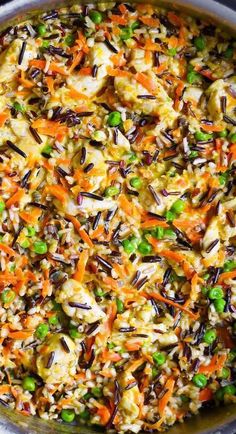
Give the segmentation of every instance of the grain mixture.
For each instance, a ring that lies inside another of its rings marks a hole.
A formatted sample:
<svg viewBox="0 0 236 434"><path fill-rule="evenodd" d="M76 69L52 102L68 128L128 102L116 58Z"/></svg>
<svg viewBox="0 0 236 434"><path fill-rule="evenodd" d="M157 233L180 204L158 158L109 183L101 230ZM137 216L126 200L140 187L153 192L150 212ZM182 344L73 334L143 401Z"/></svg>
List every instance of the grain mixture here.
<svg viewBox="0 0 236 434"><path fill-rule="evenodd" d="M235 218L236 206L236 79L235 70L236 46L233 38L209 22L151 6L110 3L54 10L6 29L0 36L0 300L0 403L23 414L72 423L76 422L114 428L120 433L162 430L196 412L203 406L236 400L236 222Z"/></svg>

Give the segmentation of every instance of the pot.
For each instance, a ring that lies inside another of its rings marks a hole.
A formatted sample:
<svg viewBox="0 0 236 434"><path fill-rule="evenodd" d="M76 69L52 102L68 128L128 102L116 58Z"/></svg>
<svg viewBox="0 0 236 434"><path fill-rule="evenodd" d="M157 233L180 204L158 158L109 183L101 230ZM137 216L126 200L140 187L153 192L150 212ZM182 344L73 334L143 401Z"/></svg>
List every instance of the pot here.
<svg viewBox="0 0 236 434"><path fill-rule="evenodd" d="M26 417L5 407L0 404L0 434L19 434L23 433L32 434L39 434L47 432L49 434L73 434L77 433L84 434L96 434L103 431L90 427L74 425L70 426L53 421L47 421L32 416ZM236 405L231 405L214 408L204 408L198 416L194 416L187 420L182 424L177 424L168 430L168 434L236 434ZM174 0L174 7L180 11L184 10L193 15L204 17L210 17L218 25L225 27L231 32L236 34L236 0ZM5 28L11 24L23 21L28 16L42 12L42 10L57 8L66 4L72 4L74 0L0 0L0 30ZM166 7L173 7L173 0L155 0L155 2Z"/></svg>

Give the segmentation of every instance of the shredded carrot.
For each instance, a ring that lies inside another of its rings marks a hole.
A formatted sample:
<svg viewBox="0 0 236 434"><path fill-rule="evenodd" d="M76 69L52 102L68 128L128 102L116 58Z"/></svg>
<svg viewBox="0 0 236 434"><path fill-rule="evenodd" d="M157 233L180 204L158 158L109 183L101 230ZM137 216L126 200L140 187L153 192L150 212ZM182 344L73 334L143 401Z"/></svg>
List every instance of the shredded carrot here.
<svg viewBox="0 0 236 434"><path fill-rule="evenodd" d="M125 25L127 24L127 20L124 16L111 14L110 18L112 22L114 22L121 25Z"/></svg>
<svg viewBox="0 0 236 434"><path fill-rule="evenodd" d="M93 243L91 239L87 233L84 229L80 228L79 231L79 233L83 241L91 248L93 247Z"/></svg>
<svg viewBox="0 0 236 434"><path fill-rule="evenodd" d="M131 75L131 73L127 71L116 68L112 68L111 66L107 66L107 72L110 76L117 77L130 77Z"/></svg>
<svg viewBox="0 0 236 434"><path fill-rule="evenodd" d="M26 223L31 224L35 224L37 221L42 212L42 210L37 208L33 209L30 212L22 211L19 213L20 218L26 222Z"/></svg>
<svg viewBox="0 0 236 434"><path fill-rule="evenodd" d="M8 336L9 338L17 340L23 340L27 339L33 335L33 331L31 330L21 330L19 331L14 331L9 333Z"/></svg>
<svg viewBox="0 0 236 434"><path fill-rule="evenodd" d="M152 94L156 92L157 90L156 84L154 83L152 79L145 74L141 72L137 72L135 76L136 80L146 89Z"/></svg>
<svg viewBox="0 0 236 434"><path fill-rule="evenodd" d="M184 24L183 19L179 16L177 16L174 12L170 11L169 11L167 15L170 22L175 25L179 27L183 25Z"/></svg>
<svg viewBox="0 0 236 434"><path fill-rule="evenodd" d="M8 384L2 384L4 385L0 385L0 395L2 395L6 394L11 393L11 386Z"/></svg>
<svg viewBox="0 0 236 434"><path fill-rule="evenodd" d="M200 373L211 375L212 373L221 371L224 366L225 362L227 358L227 355L223 354L224 355L219 355L215 354L212 358L209 364L210 365L201 365L198 370L199 374Z"/></svg>
<svg viewBox="0 0 236 434"><path fill-rule="evenodd" d="M0 127L3 127L5 123L9 118L9 112L3 112L1 113L0 114Z"/></svg>
<svg viewBox="0 0 236 434"><path fill-rule="evenodd" d="M73 278L79 282L82 282L84 277L86 265L89 257L88 251L87 250L83 250L80 255L77 265L77 269L73 277Z"/></svg>
<svg viewBox="0 0 236 434"><path fill-rule="evenodd" d="M92 68L90 67L84 67L79 70L79 75L88 76L86 75L91 75L92 73Z"/></svg>
<svg viewBox="0 0 236 434"><path fill-rule="evenodd" d="M32 123L32 127L36 129L40 134L48 135L54 137L56 137L59 133L64 134L68 132L68 127L64 125L61 125L57 122L52 121L47 119L37 119Z"/></svg>
<svg viewBox="0 0 236 434"><path fill-rule="evenodd" d="M202 124L201 127L204 131L209 132L220 132L224 130L224 126L216 125L214 125Z"/></svg>
<svg viewBox="0 0 236 434"><path fill-rule="evenodd" d="M205 388L201 390L200 389L199 396L199 400L202 402L210 401L213 397L213 393L211 389L209 388Z"/></svg>
<svg viewBox="0 0 236 434"><path fill-rule="evenodd" d="M160 26L160 22L158 18L154 18L145 16L140 16L139 19L141 22L148 26L153 27L158 27Z"/></svg>
<svg viewBox="0 0 236 434"><path fill-rule="evenodd" d="M84 53L81 51L79 51L76 56L75 56L71 65L69 69L69 73L70 73L81 63Z"/></svg>
<svg viewBox="0 0 236 434"><path fill-rule="evenodd" d="M72 88L71 88L69 92L69 96L72 98L85 100L89 100L89 99L86 95L79 92L76 89Z"/></svg>
<svg viewBox="0 0 236 434"><path fill-rule="evenodd" d="M231 279L235 279L236 277L236 270L228 272L226 272L222 273L219 277L218 282L218 284L222 284L225 280Z"/></svg>
<svg viewBox="0 0 236 434"><path fill-rule="evenodd" d="M19 188L18 190L12 197L8 199L6 203L6 207L9 208L13 205L20 202L20 201L24 196L25 194L24 189Z"/></svg>
<svg viewBox="0 0 236 434"><path fill-rule="evenodd" d="M171 377L169 378L168 378L165 384L165 389L166 391L163 397L159 400L158 407L160 415L163 416L165 410L173 394L175 384L175 380Z"/></svg>
<svg viewBox="0 0 236 434"><path fill-rule="evenodd" d="M150 219L142 223L141 224L142 229L156 227L168 228L169 226L167 222L156 219Z"/></svg>
<svg viewBox="0 0 236 434"><path fill-rule="evenodd" d="M184 255L180 253L174 251L168 250L161 250L163 251L159 252L161 256L163 256L166 258L178 263L180 265L182 265L183 269L185 274L188 279L192 277L193 273L193 271L187 261Z"/></svg>
<svg viewBox="0 0 236 434"><path fill-rule="evenodd" d="M13 249L6 245L2 243L0 243L0 251L2 251L11 257L15 257L16 256L16 252Z"/></svg>
<svg viewBox="0 0 236 434"><path fill-rule="evenodd" d="M140 293L140 295L142 294L144 297L149 298L153 298L166 304L168 304L176 308L181 310L190 316L191 318L196 319L200 316L199 315L194 313L188 309L183 305L181 305L175 302L164 297L160 294L155 292L150 292L147 294L148 293Z"/></svg>
<svg viewBox="0 0 236 434"><path fill-rule="evenodd" d="M65 70L63 66L61 66L54 62L50 62L48 70L49 72L58 73L61 75L65 75L66 77L69 73ZM29 61L29 65L41 70L45 69L46 65L46 60L34 59Z"/></svg>
<svg viewBox="0 0 236 434"><path fill-rule="evenodd" d="M102 425L106 425L108 422L111 416L111 414L109 410L106 406L102 405L97 409L97 413L100 418L100 421Z"/></svg>
<svg viewBox="0 0 236 434"><path fill-rule="evenodd" d="M145 358L143 357L140 358L131 362L126 369L126 373L132 373L136 371L145 361Z"/></svg>
<svg viewBox="0 0 236 434"><path fill-rule="evenodd" d="M59 185L49 185L51 186L47 186L45 190L46 192L47 193L53 196L63 203L67 201L68 197L68 193L65 188Z"/></svg>
<svg viewBox="0 0 236 434"><path fill-rule="evenodd" d="M54 88L54 79L52 77L48 76L45 79L46 83L51 94L52 95L53 95L55 91Z"/></svg>
<svg viewBox="0 0 236 434"><path fill-rule="evenodd" d="M141 347L141 342L137 341L138 342L132 342L126 341L124 345L127 350L128 351L132 352L133 351L139 351Z"/></svg>

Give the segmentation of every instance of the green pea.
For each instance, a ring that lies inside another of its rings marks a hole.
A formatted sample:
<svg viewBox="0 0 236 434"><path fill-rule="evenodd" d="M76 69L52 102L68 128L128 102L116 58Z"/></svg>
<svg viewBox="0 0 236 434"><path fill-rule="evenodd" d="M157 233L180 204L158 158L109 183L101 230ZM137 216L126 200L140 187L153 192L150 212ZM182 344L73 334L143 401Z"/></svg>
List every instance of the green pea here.
<svg viewBox="0 0 236 434"><path fill-rule="evenodd" d="M154 378L158 375L159 371L156 367L153 367L152 370L152 378Z"/></svg>
<svg viewBox="0 0 236 434"><path fill-rule="evenodd" d="M23 389L31 392L34 392L36 388L36 382L35 378L28 376L27 376L23 379L22 384Z"/></svg>
<svg viewBox="0 0 236 434"><path fill-rule="evenodd" d="M4 304L10 303L15 299L16 295L16 294L13 290L7 289L5 290L1 293L1 299Z"/></svg>
<svg viewBox="0 0 236 434"><path fill-rule="evenodd" d="M205 141L212 138L212 134L205 133L201 131L196 131L195 133L195 137L196 141Z"/></svg>
<svg viewBox="0 0 236 434"><path fill-rule="evenodd" d="M236 349L232 349L232 351L231 349L228 355L228 359L230 363L231 362L235 360L236 356Z"/></svg>
<svg viewBox="0 0 236 434"><path fill-rule="evenodd" d="M41 151L42 154L50 155L53 149L52 146L49 145L45 145L43 149Z"/></svg>
<svg viewBox="0 0 236 434"><path fill-rule="evenodd" d="M89 420L90 418L90 414L88 410L86 408L84 411L79 414L79 417L84 420Z"/></svg>
<svg viewBox="0 0 236 434"><path fill-rule="evenodd" d="M173 211L169 210L165 213L165 216L168 222L172 222L176 217L176 215Z"/></svg>
<svg viewBox="0 0 236 434"><path fill-rule="evenodd" d="M231 373L230 369L226 367L223 367L221 371L218 376L218 377L222 379L226 379L229 378L229 377Z"/></svg>
<svg viewBox="0 0 236 434"><path fill-rule="evenodd" d="M124 249L124 251L128 254L132 254L136 249L137 248L134 242L130 240L127 239L122 241L122 245Z"/></svg>
<svg viewBox="0 0 236 434"><path fill-rule="evenodd" d="M170 48L172 49L168 49L168 53L170 57L171 56L174 57L177 53L177 49L175 48Z"/></svg>
<svg viewBox="0 0 236 434"><path fill-rule="evenodd" d="M103 393L101 388L99 387L93 387L91 390L92 394L97 398L99 398L103 396Z"/></svg>
<svg viewBox="0 0 236 434"><path fill-rule="evenodd" d="M210 276L209 272L208 274L207 272L203 277L204 280L208 280Z"/></svg>
<svg viewBox="0 0 236 434"><path fill-rule="evenodd" d="M228 131L229 130L225 129L224 130L217 133L217 136L223 138L227 137L228 135Z"/></svg>
<svg viewBox="0 0 236 434"><path fill-rule="evenodd" d="M167 228L168 229L164 229L164 237L167 236L165 237L174 238L176 236L175 231L173 229Z"/></svg>
<svg viewBox="0 0 236 434"><path fill-rule="evenodd" d="M124 304L121 300L117 298L116 300L117 310L118 313L123 313L124 311Z"/></svg>
<svg viewBox="0 0 236 434"><path fill-rule="evenodd" d="M106 293L100 288L96 288L94 291L95 295L99 297L103 297Z"/></svg>
<svg viewBox="0 0 236 434"><path fill-rule="evenodd" d="M45 242L41 241L36 241L34 244L34 252L38 254L43 254L47 253L48 247L47 249L47 244Z"/></svg>
<svg viewBox="0 0 236 434"><path fill-rule="evenodd" d="M224 53L224 57L228 59L232 58L233 57L234 51L232 47L228 47Z"/></svg>
<svg viewBox="0 0 236 434"><path fill-rule="evenodd" d="M177 214L181 214L184 211L186 204L182 199L179 199L175 201L171 207L171 211Z"/></svg>
<svg viewBox="0 0 236 434"><path fill-rule="evenodd" d="M224 393L223 388L219 388L215 393L215 397L217 401L222 401L224 398Z"/></svg>
<svg viewBox="0 0 236 434"><path fill-rule="evenodd" d="M130 179L130 184L133 188L138 189L142 186L142 182L141 178L137 177L134 177Z"/></svg>
<svg viewBox="0 0 236 434"><path fill-rule="evenodd" d="M70 34L66 36L65 40L65 44L70 47L72 47L74 44L75 40L75 36L74 34Z"/></svg>
<svg viewBox="0 0 236 434"><path fill-rule="evenodd" d="M42 48L48 48L50 44L49 40L46 40L42 41Z"/></svg>
<svg viewBox="0 0 236 434"><path fill-rule="evenodd" d="M17 101L13 103L13 106L15 110L22 112L26 111L25 110L24 106L23 106L18 102Z"/></svg>
<svg viewBox="0 0 236 434"><path fill-rule="evenodd" d="M33 237L35 235L36 231L34 227L29 227L31 226L27 227L28 237Z"/></svg>
<svg viewBox="0 0 236 434"><path fill-rule="evenodd" d="M52 310L55 311L61 312L62 310L61 304L58 303L54 300L52 300L53 307Z"/></svg>
<svg viewBox="0 0 236 434"><path fill-rule="evenodd" d="M164 228L160 227L156 227L152 232L153 236L158 239L163 239L164 235Z"/></svg>
<svg viewBox="0 0 236 434"><path fill-rule="evenodd" d="M194 38L194 44L197 49L197 50L201 51L205 49L206 45L206 42L204 37L203 36L199 36L199 37Z"/></svg>
<svg viewBox="0 0 236 434"><path fill-rule="evenodd" d="M70 423L74 420L75 416L75 414L74 410L70 409L63 409L61 412L61 417L64 422Z"/></svg>
<svg viewBox="0 0 236 434"><path fill-rule="evenodd" d="M0 213L2 213L5 208L5 204L1 199L0 201Z"/></svg>
<svg viewBox="0 0 236 434"><path fill-rule="evenodd" d="M123 27L121 31L120 37L122 41L130 39L133 35L133 31L132 28L128 27Z"/></svg>
<svg viewBox="0 0 236 434"><path fill-rule="evenodd" d="M51 316L48 321L50 325L57 325L59 322L57 315L53 315L55 316Z"/></svg>
<svg viewBox="0 0 236 434"><path fill-rule="evenodd" d="M227 260L229 261L226 261L223 268L224 272L226 272L231 271L236 269L236 261L232 260Z"/></svg>
<svg viewBox="0 0 236 434"><path fill-rule="evenodd" d="M48 324L44 323L37 325L36 331L35 333L37 338L42 340L43 339L45 338L49 331L49 327Z"/></svg>
<svg viewBox="0 0 236 434"><path fill-rule="evenodd" d="M187 81L189 84L193 84L200 81L201 79L201 75L195 71L193 70L192 70L187 73Z"/></svg>
<svg viewBox="0 0 236 434"><path fill-rule="evenodd" d="M91 398L92 398L92 394L88 392L87 394L86 392L85 396L84 394L82 398L87 401Z"/></svg>
<svg viewBox="0 0 236 434"><path fill-rule="evenodd" d="M43 24L39 24L36 29L38 34L42 37L43 36L46 34L46 26Z"/></svg>
<svg viewBox="0 0 236 434"><path fill-rule="evenodd" d="M202 287L201 290L203 295L206 296L207 296L209 290L208 287Z"/></svg>
<svg viewBox="0 0 236 434"><path fill-rule="evenodd" d="M131 28L134 32L134 30L140 27L140 21L135 21L131 24Z"/></svg>
<svg viewBox="0 0 236 434"><path fill-rule="evenodd" d="M217 336L216 331L214 330L207 330L205 333L203 338L204 342L210 345L214 342Z"/></svg>
<svg viewBox="0 0 236 434"><path fill-rule="evenodd" d="M236 143L236 133L233 133L230 137L229 139L231 143Z"/></svg>
<svg viewBox="0 0 236 434"><path fill-rule="evenodd" d="M107 121L109 126L113 127L118 126L120 125L122 121L121 117L121 113L117 111L114 111L109 114L108 119Z"/></svg>
<svg viewBox="0 0 236 434"><path fill-rule="evenodd" d="M148 255L152 250L152 246L147 242L149 241L144 240L142 241L141 242L138 247L138 251L142 254L144 255Z"/></svg>
<svg viewBox="0 0 236 434"><path fill-rule="evenodd" d="M213 287L215 288L211 288L209 292L209 296L210 300L215 300L222 299L224 295L224 293L221 287Z"/></svg>
<svg viewBox="0 0 236 434"><path fill-rule="evenodd" d="M219 177L219 181L220 185L225 185L228 180L229 176L229 174L226 170L226 172L220 174Z"/></svg>
<svg viewBox="0 0 236 434"><path fill-rule="evenodd" d="M199 154L198 151L191 151L189 155L189 157L192 159L196 159L194 158L198 157Z"/></svg>
<svg viewBox="0 0 236 434"><path fill-rule="evenodd" d="M231 385L228 385L224 387L223 386L223 390L224 394L233 395L235 395L236 393L236 385L235 387L232 383Z"/></svg>
<svg viewBox="0 0 236 434"><path fill-rule="evenodd" d="M108 197L112 197L118 194L120 190L118 189L120 188L113 186L109 186L111 187L107 187L105 191L105 196Z"/></svg>
<svg viewBox="0 0 236 434"><path fill-rule="evenodd" d="M216 299L218 300L214 300L214 305L216 312L221 313L225 312L224 311L225 305L226 305L226 301L223 299Z"/></svg>
<svg viewBox="0 0 236 434"><path fill-rule="evenodd" d="M154 362L159 366L163 365L165 362L166 361L166 357L164 353L159 352L155 352L152 356Z"/></svg>
<svg viewBox="0 0 236 434"><path fill-rule="evenodd" d="M74 327L75 328L70 328L69 330L69 334L72 339L76 339L81 337L81 333L77 332L79 331Z"/></svg>
<svg viewBox="0 0 236 434"><path fill-rule="evenodd" d="M91 11L90 11L89 15L91 20L96 24L100 24L101 23L103 18L101 13L99 11L93 10Z"/></svg>
<svg viewBox="0 0 236 434"><path fill-rule="evenodd" d="M107 344L108 349L114 349L116 346L116 344L112 342L108 343Z"/></svg>
<svg viewBox="0 0 236 434"><path fill-rule="evenodd" d="M30 245L30 243L28 239L25 239L20 245L21 247L25 249L29 247Z"/></svg>
<svg viewBox="0 0 236 434"><path fill-rule="evenodd" d="M198 374L194 375L194 376L192 380L195 386L200 387L198 388L202 388L206 387L207 383L207 379L205 375L203 374Z"/></svg>
<svg viewBox="0 0 236 434"><path fill-rule="evenodd" d="M132 152L128 154L129 156L128 160L129 162L133 162L137 160L137 155L134 153Z"/></svg>

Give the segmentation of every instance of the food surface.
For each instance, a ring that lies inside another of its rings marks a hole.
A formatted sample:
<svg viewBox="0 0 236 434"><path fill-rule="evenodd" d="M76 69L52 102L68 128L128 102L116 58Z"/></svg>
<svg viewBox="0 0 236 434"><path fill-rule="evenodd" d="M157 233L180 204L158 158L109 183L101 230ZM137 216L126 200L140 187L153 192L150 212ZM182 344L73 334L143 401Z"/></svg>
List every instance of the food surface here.
<svg viewBox="0 0 236 434"><path fill-rule="evenodd" d="M44 419L99 426L122 433L163 430L206 406L236 401L236 104L235 43L231 36L212 23L148 5L102 3L97 7L75 5L68 9L53 10L9 28L0 34L0 397L0 403L26 415L37 415Z"/></svg>

